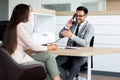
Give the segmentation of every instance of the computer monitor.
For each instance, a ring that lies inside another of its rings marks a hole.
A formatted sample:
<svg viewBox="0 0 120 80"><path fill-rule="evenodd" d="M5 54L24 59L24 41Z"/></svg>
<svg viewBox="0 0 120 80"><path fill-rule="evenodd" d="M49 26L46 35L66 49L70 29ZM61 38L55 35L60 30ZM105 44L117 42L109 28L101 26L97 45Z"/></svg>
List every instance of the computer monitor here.
<svg viewBox="0 0 120 80"><path fill-rule="evenodd" d="M0 41L3 41L3 38L5 30L9 21L0 21Z"/></svg>

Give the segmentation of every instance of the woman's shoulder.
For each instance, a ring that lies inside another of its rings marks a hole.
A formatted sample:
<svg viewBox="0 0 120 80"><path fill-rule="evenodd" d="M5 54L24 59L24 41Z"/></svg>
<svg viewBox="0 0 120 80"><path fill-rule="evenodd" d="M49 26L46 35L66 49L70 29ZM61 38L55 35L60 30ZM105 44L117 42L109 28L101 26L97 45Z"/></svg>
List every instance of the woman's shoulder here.
<svg viewBox="0 0 120 80"><path fill-rule="evenodd" d="M17 25L20 26L25 26L27 25L23 22L21 22Z"/></svg>
<svg viewBox="0 0 120 80"><path fill-rule="evenodd" d="M22 22L21 21L18 25L18 28L22 28L26 26L26 24Z"/></svg>
<svg viewBox="0 0 120 80"><path fill-rule="evenodd" d="M27 32L26 25L26 24L22 22L18 24L17 27L17 33L23 36L24 33L25 35L26 30Z"/></svg>

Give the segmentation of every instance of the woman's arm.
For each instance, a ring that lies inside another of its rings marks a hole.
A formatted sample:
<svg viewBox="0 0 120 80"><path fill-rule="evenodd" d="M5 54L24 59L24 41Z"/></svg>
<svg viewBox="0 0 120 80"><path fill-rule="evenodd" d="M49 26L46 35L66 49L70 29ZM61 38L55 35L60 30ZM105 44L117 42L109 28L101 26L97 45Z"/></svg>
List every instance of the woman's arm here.
<svg viewBox="0 0 120 80"><path fill-rule="evenodd" d="M43 51L52 50L56 49L55 45L46 46L42 46L38 44L37 44L34 42L33 41L27 30L27 29L24 23L22 24L21 22L18 26L17 30L18 36L18 37L20 40L21 41L22 41L25 46L26 49L29 49L35 51Z"/></svg>

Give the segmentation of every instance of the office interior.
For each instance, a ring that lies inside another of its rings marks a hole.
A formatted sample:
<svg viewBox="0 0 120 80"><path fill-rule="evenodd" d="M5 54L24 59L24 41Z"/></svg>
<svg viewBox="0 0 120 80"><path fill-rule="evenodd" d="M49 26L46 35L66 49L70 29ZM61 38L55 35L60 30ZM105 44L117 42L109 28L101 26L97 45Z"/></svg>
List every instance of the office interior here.
<svg viewBox="0 0 120 80"><path fill-rule="evenodd" d="M95 36L94 47L98 46L103 47L113 47L120 48L120 6L120 0L64 0L66 1L60 0L17 0L0 0L0 21L9 21L9 19L13 10L14 6L20 3L25 3L31 5L32 7L36 7L39 9L40 7L40 10L45 9L45 13L41 11L38 15L38 13L33 13L33 15L31 17L31 21L28 23L27 24L29 27L29 31L31 35L38 44L47 43L54 41L58 39L58 32L59 32L61 28L63 28L67 20L72 17L77 7L80 5L86 6L88 8L89 12L87 20L94 26L95 30ZM118 76L120 75L120 63L119 65L120 58L120 54L118 53L112 53L114 54L100 55L94 55L93 58L93 67L92 71L95 73L102 74L103 72L109 75ZM65 38L61 40L56 43L61 47L67 46L66 45L67 38ZM42 37L42 40L39 39ZM35 21L33 20L36 19ZM48 13L47 11L48 9Z"/></svg>

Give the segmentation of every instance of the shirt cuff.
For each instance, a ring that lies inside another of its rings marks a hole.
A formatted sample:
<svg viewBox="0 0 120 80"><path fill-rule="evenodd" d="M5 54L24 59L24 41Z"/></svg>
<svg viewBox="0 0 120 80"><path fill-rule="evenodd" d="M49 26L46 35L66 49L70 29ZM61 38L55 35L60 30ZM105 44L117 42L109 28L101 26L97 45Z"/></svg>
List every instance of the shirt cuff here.
<svg viewBox="0 0 120 80"><path fill-rule="evenodd" d="M66 26L63 28L68 29L70 29Z"/></svg>
<svg viewBox="0 0 120 80"><path fill-rule="evenodd" d="M74 34L73 33L71 39L73 39Z"/></svg>

